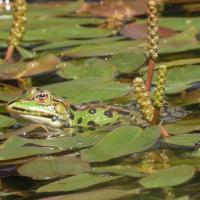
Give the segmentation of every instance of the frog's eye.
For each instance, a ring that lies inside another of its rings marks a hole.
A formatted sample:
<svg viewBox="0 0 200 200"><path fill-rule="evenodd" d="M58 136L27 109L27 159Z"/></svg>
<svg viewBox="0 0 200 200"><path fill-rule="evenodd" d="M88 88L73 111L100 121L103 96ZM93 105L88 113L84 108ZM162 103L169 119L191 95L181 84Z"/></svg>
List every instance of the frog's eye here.
<svg viewBox="0 0 200 200"><path fill-rule="evenodd" d="M32 88L30 89L29 89L25 91L24 92L23 94L26 99L34 100L34 97L37 92L41 90L38 88Z"/></svg>
<svg viewBox="0 0 200 200"><path fill-rule="evenodd" d="M41 92L37 92L35 95L34 100L39 104L45 104L50 102L51 98L51 94L49 92L45 91L39 91Z"/></svg>

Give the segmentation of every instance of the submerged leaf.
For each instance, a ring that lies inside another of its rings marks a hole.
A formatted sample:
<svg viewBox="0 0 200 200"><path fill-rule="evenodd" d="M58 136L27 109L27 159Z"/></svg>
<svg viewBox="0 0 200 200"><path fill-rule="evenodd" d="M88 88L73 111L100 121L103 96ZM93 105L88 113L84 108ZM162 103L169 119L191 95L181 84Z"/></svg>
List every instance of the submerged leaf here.
<svg viewBox="0 0 200 200"><path fill-rule="evenodd" d="M130 154L144 151L150 148L156 143L159 136L160 136L158 127L151 127L147 128L144 130L141 128L133 126L123 126L111 132L107 135L94 146L89 149L83 150L81 151L81 155L84 160L87 160L91 162L101 162L105 161Z"/></svg>
<svg viewBox="0 0 200 200"><path fill-rule="evenodd" d="M182 184L188 181L194 176L195 172L195 168L189 165L181 165L179 166L171 167L154 173L140 179L139 183L146 188L162 188L174 186Z"/></svg>

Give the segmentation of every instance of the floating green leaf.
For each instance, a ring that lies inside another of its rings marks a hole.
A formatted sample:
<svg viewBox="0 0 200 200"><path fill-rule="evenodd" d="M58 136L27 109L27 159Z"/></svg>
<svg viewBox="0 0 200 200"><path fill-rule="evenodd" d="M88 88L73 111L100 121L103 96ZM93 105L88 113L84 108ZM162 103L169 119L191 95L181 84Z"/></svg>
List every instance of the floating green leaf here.
<svg viewBox="0 0 200 200"><path fill-rule="evenodd" d="M193 27L192 27L180 33L175 35L176 36L171 37L168 39L163 39L160 41L159 52L162 54L171 53L169 54L180 52L187 51L191 50L198 49L200 48L199 43L196 38L196 34L199 32Z"/></svg>
<svg viewBox="0 0 200 200"><path fill-rule="evenodd" d="M88 163L79 159L75 157L69 156L55 157L51 156L47 156L45 157L37 158L25 164L18 168L18 172L23 176L26 176L34 178L32 179L43 180L50 179L66 175L74 175L90 171L91 169Z"/></svg>
<svg viewBox="0 0 200 200"><path fill-rule="evenodd" d="M110 30L108 30L97 28L88 28L79 26L75 26L73 25L66 28L65 26L51 27L46 28L42 29L36 29L30 30L25 33L23 41L58 41L63 39L72 38L95 38L108 36L114 34L114 32ZM8 37L8 32L0 31L0 39L7 39Z"/></svg>
<svg viewBox="0 0 200 200"><path fill-rule="evenodd" d="M195 168L189 165L178 165L180 166L171 167L154 173L140 179L139 183L146 188L162 188L174 186L182 184L188 181L194 176L195 172Z"/></svg>
<svg viewBox="0 0 200 200"><path fill-rule="evenodd" d="M143 42L141 41L111 41L113 42L108 42L94 45L92 44L87 44L78 46L62 52L61 55L65 56L74 57L84 57L103 56L110 56L115 54L126 53L131 52L140 51L139 46L145 46Z"/></svg>
<svg viewBox="0 0 200 200"><path fill-rule="evenodd" d="M131 166L115 165L113 166L97 167L93 168L93 172L98 173L109 173L118 175L122 175L126 176L135 177L135 178L144 176L144 174L139 172L134 168Z"/></svg>
<svg viewBox="0 0 200 200"><path fill-rule="evenodd" d="M121 176L111 176L99 175L83 173L83 174L78 175L67 178L62 179L43 186L37 189L37 192L54 192L65 191L65 192L78 190L86 188L103 183L109 182L121 178Z"/></svg>
<svg viewBox="0 0 200 200"><path fill-rule="evenodd" d="M131 52L133 53L127 53L119 54L112 56L109 60L113 65L117 67L118 71L121 73L130 73L136 70L142 65L145 63L146 58L144 54L144 53L140 52L142 53Z"/></svg>
<svg viewBox="0 0 200 200"><path fill-rule="evenodd" d="M27 28L28 30L35 29L45 28L54 27L64 26L67 28L73 25L92 24L98 24L103 22L104 20L99 18L85 17L63 17L58 17L38 18L36 21L34 17L29 17L27 24ZM12 23L12 19L1 19L0 29L3 30L9 30L11 27Z"/></svg>
<svg viewBox="0 0 200 200"><path fill-rule="evenodd" d="M107 81L103 82L101 78L85 78L79 80L63 82L61 83L52 84L44 86L44 89L46 89L59 96L65 96L69 98L70 100L78 102L85 102L95 100L106 100L122 96L128 93L129 89L129 86L124 84L119 83L112 81Z"/></svg>
<svg viewBox="0 0 200 200"><path fill-rule="evenodd" d="M122 39L122 37L118 36L112 36L114 37L98 38L85 39L69 40L64 40L56 42L52 42L47 44L38 45L40 46L34 48L33 50L38 51L40 51L49 50L62 48L72 46L84 44L95 44L109 42Z"/></svg>
<svg viewBox="0 0 200 200"><path fill-rule="evenodd" d="M178 121L174 123L170 124L168 124L164 126L167 131L171 134L179 134L188 133L193 131L197 131L200 130L200 119L183 119L185 120Z"/></svg>
<svg viewBox="0 0 200 200"><path fill-rule="evenodd" d="M1 146L0 156L0 160L4 160L15 159L30 156L41 154L49 154L66 150L79 149L86 147L92 146L93 145L103 137L102 135L78 135L76 136L71 137L69 136L56 138L46 139L28 139L16 136L12 137L11 137L4 142Z"/></svg>
<svg viewBox="0 0 200 200"><path fill-rule="evenodd" d="M101 59L97 59L93 58L92 59L88 59L80 60L72 62L67 62L65 63L65 67L60 70L57 74L65 78L72 79L91 78L100 78L103 80L112 80L116 71L116 68L111 64L107 61Z"/></svg>
<svg viewBox="0 0 200 200"><path fill-rule="evenodd" d="M92 148L84 150L81 151L81 155L84 160L87 160L91 162L101 162L116 158L122 156L128 155L133 153L145 151L146 150L153 146L156 142L160 134L159 133L159 128L157 127L151 127L147 128L144 130L138 127L132 126L123 126L111 132L107 135L100 141L94 146Z"/></svg>
<svg viewBox="0 0 200 200"><path fill-rule="evenodd" d="M181 145L185 146L189 146L193 147L196 145L194 144L200 141L200 134L196 133L192 134L186 134L176 135L165 139L165 142L169 144Z"/></svg>

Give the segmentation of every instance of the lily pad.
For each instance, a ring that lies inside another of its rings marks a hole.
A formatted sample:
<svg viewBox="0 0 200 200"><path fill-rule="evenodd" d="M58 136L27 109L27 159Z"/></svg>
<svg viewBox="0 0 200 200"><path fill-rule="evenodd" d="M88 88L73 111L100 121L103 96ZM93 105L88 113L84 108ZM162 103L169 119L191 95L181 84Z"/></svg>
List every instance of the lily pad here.
<svg viewBox="0 0 200 200"><path fill-rule="evenodd" d="M107 36L112 35L116 33L111 30L107 30L99 28L88 28L76 25L72 25L67 27L63 26L58 26L39 29L28 30L25 34L23 40L24 41L59 41L63 39L72 38L70 39L77 38L96 38L103 37ZM4 39L4 40L8 38L9 33L4 31L0 31L0 39ZM59 32L58 30L59 28Z"/></svg>
<svg viewBox="0 0 200 200"><path fill-rule="evenodd" d="M91 169L88 163L79 159L75 157L69 156L55 157L51 156L47 156L45 157L37 158L19 167L17 171L23 176L26 176L34 178L32 179L43 180L50 179L66 175L74 175L79 174L85 172L89 172Z"/></svg>
<svg viewBox="0 0 200 200"><path fill-rule="evenodd" d="M125 41L121 40L123 41L115 41L97 44L96 45L90 44L81 45L67 50L62 52L61 55L65 56L74 57L85 57L104 56L110 56L115 54L126 53L131 52L140 51L139 46L145 46L144 42L140 41Z"/></svg>
<svg viewBox="0 0 200 200"><path fill-rule="evenodd" d="M42 192L59 192L64 191L66 192L78 190L86 188L100 184L116 180L122 177L120 176L112 176L98 175L92 174L85 173L81 174L67 178L62 179L58 181L53 182L43 186L37 189L37 192L41 193Z"/></svg>
<svg viewBox="0 0 200 200"><path fill-rule="evenodd" d="M196 35L198 32L196 28L192 27L188 28L190 29L185 30L185 31L175 35L176 36L171 37L167 39L164 39L160 40L159 52L162 54L165 54L170 53L170 54L174 53L187 51L197 49L199 49L199 43L196 37Z"/></svg>
<svg viewBox="0 0 200 200"><path fill-rule="evenodd" d="M133 126L123 126L106 135L105 137L94 146L89 149L83 150L81 152L81 157L85 160L92 162L101 162L105 161L119 157L135 153L144 151L152 147L157 141L160 135L159 132L159 128L157 127L151 127L147 128L144 130L141 128Z"/></svg>
<svg viewBox="0 0 200 200"><path fill-rule="evenodd" d="M94 167L93 170L93 172L98 173L108 173L113 174L126 176L135 177L135 178L144 176L144 174L139 172L131 166L115 165L113 166L98 167Z"/></svg>
<svg viewBox="0 0 200 200"><path fill-rule="evenodd" d="M194 176L195 172L195 168L189 165L178 165L180 166L171 167L154 173L140 179L139 183L146 188L162 188L174 186L182 184L188 181Z"/></svg>
<svg viewBox="0 0 200 200"><path fill-rule="evenodd" d="M122 37L118 36L112 36L114 37L98 38L85 39L69 40L64 40L56 42L53 42L45 44L39 45L39 46L34 48L33 50L38 51L40 51L49 50L62 48L72 46L84 44L95 44L109 42L122 39Z"/></svg>
<svg viewBox="0 0 200 200"><path fill-rule="evenodd" d="M128 93L129 89L129 86L124 84L119 83L112 81L107 81L103 82L101 78L85 78L79 80L63 82L61 83L52 84L44 86L44 89L46 89L59 96L65 96L69 98L71 100L77 102L85 102L95 100L106 100L122 96Z"/></svg>
<svg viewBox="0 0 200 200"><path fill-rule="evenodd" d="M177 122L172 124L168 124L164 126L167 131L171 134L179 134L188 133L194 131L200 130L200 119L184 119L186 120L177 121Z"/></svg>
<svg viewBox="0 0 200 200"><path fill-rule="evenodd" d="M7 127L8 127L15 124L16 122L16 120L12 118L2 115L0 115L0 129Z"/></svg>
<svg viewBox="0 0 200 200"><path fill-rule="evenodd" d="M7 80L13 79L17 79L27 77L38 75L45 73L49 73L50 72L55 71L62 67L62 65L60 65L60 59L52 54L47 54L49 55L43 56L35 60L29 61L23 61L11 64L4 64L0 65L0 79Z"/></svg>
<svg viewBox="0 0 200 200"><path fill-rule="evenodd" d="M93 59L88 59L80 60L72 62L65 62L65 66L67 67L62 68L57 74L61 76L62 77L70 79L92 78L97 77L95 78L100 78L103 80L112 80L114 77L116 70L116 68L111 64L107 61L106 60L91 58Z"/></svg>
<svg viewBox="0 0 200 200"><path fill-rule="evenodd" d="M77 150L82 148L91 146L97 143L103 136L101 135L81 135L72 137L69 136L56 138L46 139L28 139L16 136L12 137L11 137L4 142L1 146L0 156L0 160L7 160L20 158L30 156L42 154L50 154L63 151L66 150L70 150L75 149Z"/></svg>
<svg viewBox="0 0 200 200"><path fill-rule="evenodd" d="M66 28L69 26L75 25L92 24L99 24L103 22L105 20L98 18L81 17L83 18L77 17L65 17L67 18L61 17L49 17L43 18L41 17L36 19L35 21L35 16L33 17L29 16L29 18L27 22L27 30L45 28L52 27L65 26ZM0 29L3 30L10 30L12 23L12 19L1 19Z"/></svg>
<svg viewBox="0 0 200 200"><path fill-rule="evenodd" d="M144 54L144 53L140 52L142 53L131 52L133 53L129 53L117 54L111 57L108 61L112 63L117 69L120 73L130 73L135 71L136 70L145 63L146 58Z"/></svg>
<svg viewBox="0 0 200 200"><path fill-rule="evenodd" d="M169 144L181 145L185 146L189 146L194 147L196 143L198 143L200 140L200 134L196 133L192 134L186 134L176 135L165 139L165 142Z"/></svg>

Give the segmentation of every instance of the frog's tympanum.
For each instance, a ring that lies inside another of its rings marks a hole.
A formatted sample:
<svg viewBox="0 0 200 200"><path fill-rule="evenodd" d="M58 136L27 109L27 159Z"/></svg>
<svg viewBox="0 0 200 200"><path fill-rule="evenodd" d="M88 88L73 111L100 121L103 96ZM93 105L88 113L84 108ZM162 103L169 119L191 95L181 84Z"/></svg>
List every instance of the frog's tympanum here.
<svg viewBox="0 0 200 200"><path fill-rule="evenodd" d="M150 125L144 118L142 114L138 111L137 107L129 106L130 107L125 107L96 102L92 102L79 104L75 104L55 97L49 92L45 90L38 88L34 88L27 92L25 97L9 103L7 107L8 110L11 115L31 121L37 123L41 124L49 130L62 130L66 128L85 128L94 129L97 127L104 126L110 124L118 124L123 123L134 124L143 127ZM163 114L162 120L166 122L168 118L173 119L179 118L185 116L185 112L179 109L175 109L168 111L163 111L162 116Z"/></svg>

